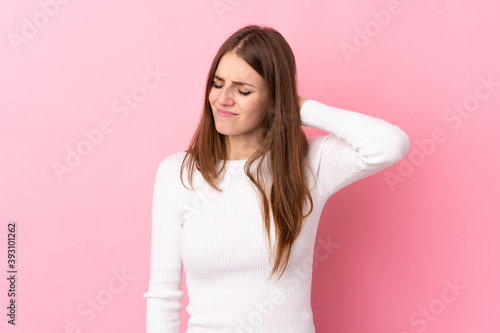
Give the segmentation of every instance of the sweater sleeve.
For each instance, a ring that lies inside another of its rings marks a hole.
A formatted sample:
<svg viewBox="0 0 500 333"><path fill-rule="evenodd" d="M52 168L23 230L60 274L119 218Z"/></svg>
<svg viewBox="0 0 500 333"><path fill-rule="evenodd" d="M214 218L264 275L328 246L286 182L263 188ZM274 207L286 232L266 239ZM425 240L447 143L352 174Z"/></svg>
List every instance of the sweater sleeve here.
<svg viewBox="0 0 500 333"><path fill-rule="evenodd" d="M306 100L300 111L302 125L319 129L330 133L325 136L314 137L310 139L311 155L315 163L318 186L327 197L344 187L356 181L373 174L397 162L405 155L409 148L410 142L407 134L398 127L383 120L360 113L341 109L323 104L313 100Z"/></svg>
<svg viewBox="0 0 500 333"><path fill-rule="evenodd" d="M146 298L146 333L178 333L180 324L180 312L182 308L181 299L184 295L181 285L182 264L180 250L182 225L179 211L175 202L176 194L175 182L171 178L177 175L172 159L167 157L160 164L157 170L154 186L152 205L152 227L149 290L141 297Z"/></svg>

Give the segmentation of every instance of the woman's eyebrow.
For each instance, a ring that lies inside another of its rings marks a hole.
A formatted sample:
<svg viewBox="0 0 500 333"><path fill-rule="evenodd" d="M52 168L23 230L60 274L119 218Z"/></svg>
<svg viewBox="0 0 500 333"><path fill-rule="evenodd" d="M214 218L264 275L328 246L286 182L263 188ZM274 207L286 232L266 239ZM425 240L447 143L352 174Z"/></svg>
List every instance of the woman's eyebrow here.
<svg viewBox="0 0 500 333"><path fill-rule="evenodd" d="M245 85L249 86L254 87L254 86L248 83L243 82L239 81L232 81L233 84L238 85ZM214 75L214 78L221 81L225 81L222 78L216 75Z"/></svg>

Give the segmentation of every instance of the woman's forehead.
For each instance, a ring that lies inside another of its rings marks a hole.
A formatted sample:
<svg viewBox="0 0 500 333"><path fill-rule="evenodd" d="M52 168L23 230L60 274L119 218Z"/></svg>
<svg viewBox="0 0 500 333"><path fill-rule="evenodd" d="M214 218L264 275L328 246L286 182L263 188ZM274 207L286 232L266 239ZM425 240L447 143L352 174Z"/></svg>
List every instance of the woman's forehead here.
<svg viewBox="0 0 500 333"><path fill-rule="evenodd" d="M258 72L257 72L245 61L242 58L231 52L224 55L219 62L219 63L215 72L215 76L219 79L226 81L231 81L236 84L245 83L249 84L254 86L260 84L264 84L263 79Z"/></svg>

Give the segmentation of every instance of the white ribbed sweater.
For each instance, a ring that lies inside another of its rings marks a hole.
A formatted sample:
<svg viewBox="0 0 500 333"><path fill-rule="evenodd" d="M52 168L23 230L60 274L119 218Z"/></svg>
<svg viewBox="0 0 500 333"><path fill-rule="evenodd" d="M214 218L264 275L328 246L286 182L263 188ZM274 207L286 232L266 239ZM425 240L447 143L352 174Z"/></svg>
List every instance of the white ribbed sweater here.
<svg viewBox="0 0 500 333"><path fill-rule="evenodd" d="M311 190L314 206L312 214L308 217L300 234L294 243L286 271L277 283L274 278L267 280L272 265L268 259L268 250L258 197L244 171L245 160L232 160L227 162L228 169L221 187L223 192L214 191L195 168L193 179L194 191L184 189L179 177L180 165L186 152L179 152L166 157L159 165L154 185L152 211L151 265L149 289L143 296L146 300L146 321L147 333L178 333L180 324L181 298L185 295L181 288L181 271L184 266L189 300L186 310L189 314L187 333L311 333L315 332L310 298L314 244L320 215L326 200L334 193L345 186L379 171L400 160L409 149L409 137L398 127L378 118L329 106L313 100L306 100L300 111L302 125L328 131L328 135L309 138L309 157L313 165L317 184ZM189 187L185 171L185 184ZM274 227L270 233L274 237Z"/></svg>

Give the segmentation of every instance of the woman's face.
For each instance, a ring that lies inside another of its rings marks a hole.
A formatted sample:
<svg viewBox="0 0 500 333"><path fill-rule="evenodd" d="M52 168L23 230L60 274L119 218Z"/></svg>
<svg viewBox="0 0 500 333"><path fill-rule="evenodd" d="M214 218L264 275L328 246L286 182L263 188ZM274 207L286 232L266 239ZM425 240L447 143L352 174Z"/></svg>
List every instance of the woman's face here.
<svg viewBox="0 0 500 333"><path fill-rule="evenodd" d="M247 63L234 52L228 52L221 58L215 73L214 81L209 96L209 101L211 105L217 131L222 134L236 138L252 138L260 140L263 130L262 124L265 117L267 102L267 90L265 80Z"/></svg>

